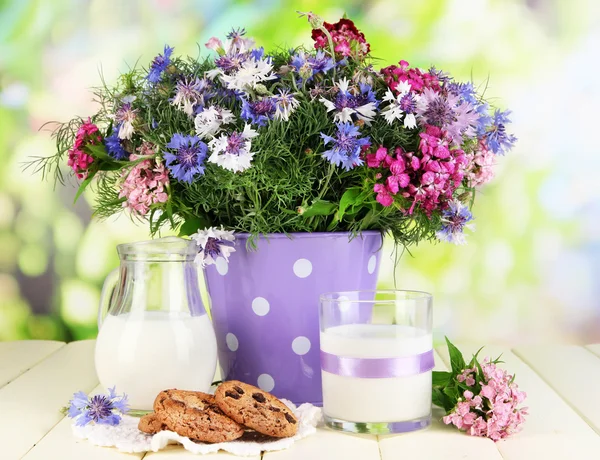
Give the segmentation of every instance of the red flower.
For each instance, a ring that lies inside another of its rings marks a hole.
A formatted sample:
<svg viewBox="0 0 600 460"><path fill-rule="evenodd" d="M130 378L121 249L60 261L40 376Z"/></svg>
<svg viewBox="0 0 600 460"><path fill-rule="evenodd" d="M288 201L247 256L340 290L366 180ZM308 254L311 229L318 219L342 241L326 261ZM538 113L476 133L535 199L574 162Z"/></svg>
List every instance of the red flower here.
<svg viewBox="0 0 600 460"><path fill-rule="evenodd" d="M323 25L331 35L335 52L345 56L349 56L353 55L358 58L362 57L368 54L370 50L370 45L366 41L364 34L357 29L354 23L349 19L343 18L333 25L324 21ZM313 29L312 33L312 37L315 42L315 48L319 49L323 48L327 49L329 45L328 40L324 32L319 29Z"/></svg>

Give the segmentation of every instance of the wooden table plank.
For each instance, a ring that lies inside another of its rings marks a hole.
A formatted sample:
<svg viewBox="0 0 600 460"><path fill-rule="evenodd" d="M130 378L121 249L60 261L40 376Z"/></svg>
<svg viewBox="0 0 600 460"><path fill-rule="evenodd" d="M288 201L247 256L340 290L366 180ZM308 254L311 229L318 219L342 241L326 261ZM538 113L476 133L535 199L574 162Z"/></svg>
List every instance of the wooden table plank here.
<svg viewBox="0 0 600 460"><path fill-rule="evenodd" d="M323 428L317 430L317 433L299 441L287 450L275 452L267 452L262 455L265 460L287 460L328 459L361 460L380 460L379 450L376 436L342 433L332 430Z"/></svg>
<svg viewBox="0 0 600 460"><path fill-rule="evenodd" d="M0 342L0 388L20 375L65 345L65 342L36 340L24 340L22 341Z"/></svg>
<svg viewBox="0 0 600 460"><path fill-rule="evenodd" d="M2 388L0 390L0 445L2 449L2 458L9 460L21 458L64 417L59 411L77 390L89 391L96 386L98 382L94 367L93 355L94 341L82 341L68 344Z"/></svg>
<svg viewBox="0 0 600 460"><path fill-rule="evenodd" d="M262 459L260 455L256 456L251 456L241 457L222 451L216 453L203 455L199 455L188 452L179 445L174 445L172 446L168 446L164 449L158 452L148 452L144 458L144 460L150 459L155 460L202 460L206 459L213 460L228 460L237 459L258 460Z"/></svg>
<svg viewBox="0 0 600 460"><path fill-rule="evenodd" d="M591 452L600 451L600 439L578 414L530 367L514 353L502 347L485 347L480 357L488 356L495 357L501 355L504 362L501 366L516 375L516 381L521 389L527 392L527 398L524 405L529 408L529 414L521 432L497 443L496 446L505 459L519 459L540 458L561 460L567 458L589 458ZM468 360L479 347L474 346L458 345L465 355ZM445 349L440 352L443 359L448 363L447 353Z"/></svg>
<svg viewBox="0 0 600 460"><path fill-rule="evenodd" d="M46 460L56 458L60 458L60 460L125 460L142 459L145 455L142 453L135 454L121 453L114 448L95 446L87 441L75 437L72 432L71 425L72 421L68 418L64 418L22 458L25 460ZM104 388L99 384L90 394L106 393Z"/></svg>
<svg viewBox="0 0 600 460"><path fill-rule="evenodd" d="M600 358L587 349L579 346L569 345L549 345L547 346L533 346L519 347L514 350L516 354L541 376L590 426L600 433L600 392L597 385L600 380ZM556 426L561 426L557 422Z"/></svg>
<svg viewBox="0 0 600 460"><path fill-rule="evenodd" d="M379 441L382 460L398 460L402 453L402 458L430 460L440 460L468 459L477 460L483 459L498 460L503 459L493 441L483 438L471 438L459 432L453 427L444 425L441 420L443 413L442 409L435 408L432 417L432 425L427 429L417 432L398 435L379 436ZM444 371L449 370L439 354L435 352L435 370Z"/></svg>

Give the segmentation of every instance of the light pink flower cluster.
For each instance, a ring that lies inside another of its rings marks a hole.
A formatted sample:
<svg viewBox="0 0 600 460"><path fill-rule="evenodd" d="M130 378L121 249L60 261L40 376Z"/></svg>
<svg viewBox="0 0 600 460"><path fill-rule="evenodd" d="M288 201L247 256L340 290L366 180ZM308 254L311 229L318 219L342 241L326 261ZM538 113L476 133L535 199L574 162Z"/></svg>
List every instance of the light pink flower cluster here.
<svg viewBox="0 0 600 460"><path fill-rule="evenodd" d="M498 367L486 358L481 365L485 381L480 383L481 389L478 395L474 395L473 391L467 390L463 392L464 400L459 400L454 410L443 418L444 424L451 424L473 436L487 437L495 441L502 439L519 431L527 413L527 408L517 407L526 399L526 393L519 390L517 385L513 381L513 376ZM478 368L465 369L456 379L475 390L475 377Z"/></svg>
<svg viewBox="0 0 600 460"><path fill-rule="evenodd" d="M471 186L475 187L476 186L482 185L492 180L494 176L495 154L490 150L488 148L485 142L479 142L479 148L474 153L470 155L470 167L467 176Z"/></svg>
<svg viewBox="0 0 600 460"><path fill-rule="evenodd" d="M372 168L382 168L387 171L380 173L375 177L384 179L384 183L376 183L374 187L377 201L384 206L390 206L393 202L393 196L399 193L412 203L407 212L412 214L416 205L420 204L428 215L435 210L444 207L446 202L452 199L453 193L461 183L469 167L469 160L463 150L451 146L445 131L435 126L427 126L425 132L420 133L419 153L405 152L398 146L394 151L394 156L390 155L387 148L382 146L373 154L366 154L367 165Z"/></svg>
<svg viewBox="0 0 600 460"><path fill-rule="evenodd" d="M129 171L121 174L122 179L121 188L119 195L120 198L126 198L123 206L142 216L147 214L151 205L157 203L163 203L168 200L168 196L166 192L166 188L169 183L168 171L162 163L158 163L153 159L146 159L137 164ZM134 161L140 158L137 154L131 154L129 160ZM137 150L145 151L151 149L145 144Z"/></svg>
<svg viewBox="0 0 600 460"><path fill-rule="evenodd" d="M93 157L82 150L87 144L99 144L102 142L102 138L99 133L98 127L88 118L80 127L77 132L73 147L68 152L68 164L73 170L79 179L86 179L88 175L88 169L94 161Z"/></svg>

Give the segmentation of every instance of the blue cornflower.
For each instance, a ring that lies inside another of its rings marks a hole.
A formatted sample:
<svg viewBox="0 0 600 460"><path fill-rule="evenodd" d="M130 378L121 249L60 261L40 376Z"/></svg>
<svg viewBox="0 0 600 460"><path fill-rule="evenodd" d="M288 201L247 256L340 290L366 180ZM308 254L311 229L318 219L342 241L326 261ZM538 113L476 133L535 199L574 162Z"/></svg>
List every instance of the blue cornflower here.
<svg viewBox="0 0 600 460"><path fill-rule="evenodd" d="M332 69L335 65L334 60L322 51L318 51L315 56L307 56L302 50L291 56L290 64L298 73L300 77L299 81L303 81L304 79L307 81L311 80L316 73L325 73Z"/></svg>
<svg viewBox="0 0 600 460"><path fill-rule="evenodd" d="M148 81L154 84L158 83L162 76L162 74L171 63L170 57L174 49L175 48L165 45L163 55L160 54L155 57L150 66L149 72L147 77L146 77Z"/></svg>
<svg viewBox="0 0 600 460"><path fill-rule="evenodd" d="M121 145L121 140L118 135L120 128L120 124L113 127L111 135L105 138L105 144L107 151L110 156L116 160L123 160L127 158L129 154Z"/></svg>
<svg viewBox="0 0 600 460"><path fill-rule="evenodd" d="M262 59L264 55L264 47L259 47L261 48L256 48L251 50L250 53L251 58L252 58L257 61Z"/></svg>
<svg viewBox="0 0 600 460"><path fill-rule="evenodd" d="M324 51L318 50L315 56L309 56L307 61L310 65L314 75L318 73L325 73L332 69L335 65L334 60L323 52Z"/></svg>
<svg viewBox="0 0 600 460"><path fill-rule="evenodd" d="M461 98L465 102L472 104L473 106L477 106L479 103L477 96L477 92L472 82L461 83L453 82L449 82L446 86L449 92Z"/></svg>
<svg viewBox="0 0 600 460"><path fill-rule="evenodd" d="M173 177L182 182L192 183L196 176L204 174L204 161L207 155L207 145L196 136L183 135L177 133L172 136L170 141L165 147L176 152L163 152L166 163Z"/></svg>
<svg viewBox="0 0 600 460"><path fill-rule="evenodd" d="M465 244L465 237L463 232L465 228L473 230L473 225L468 223L474 219L468 208L464 204L457 200L454 200L448 203L448 207L442 212L441 221L442 219L442 227L436 234L437 238L442 241L450 242L456 244Z"/></svg>
<svg viewBox="0 0 600 460"><path fill-rule="evenodd" d="M323 97L319 99L326 107L328 112L335 112L334 121L339 122L349 122L353 121L353 115L364 122L369 125L375 116L377 107L379 103L375 97L371 86L365 83L361 83L357 91L354 85L350 86L350 80L343 78L335 83L338 90L333 101L328 100Z"/></svg>
<svg viewBox="0 0 600 460"><path fill-rule="evenodd" d="M268 121L273 119L276 111L276 99L268 97L264 97L255 101L249 101L245 98L242 98L242 103L241 118L259 126L265 126Z"/></svg>
<svg viewBox="0 0 600 460"><path fill-rule="evenodd" d="M67 415L74 419L76 426L84 426L92 422L99 424L113 425L119 425L121 418L120 414L125 414L129 411L127 397L125 394L118 396L114 387L109 390L109 395L96 395L90 398L86 394L81 391L74 394L67 411Z"/></svg>
<svg viewBox="0 0 600 460"><path fill-rule="evenodd" d="M347 171L359 165L363 164L360 154L363 146L371 145L368 137L359 138L360 134L358 127L349 122L341 122L336 124L337 130L335 137L329 136L323 133L320 133L325 145L331 144L331 148L323 153L323 157L327 159L334 165L341 166Z"/></svg>
<svg viewBox="0 0 600 460"><path fill-rule="evenodd" d="M491 120L491 125L488 127L484 137L489 148L494 154L504 154L512 148L517 139L514 135L506 132L506 124L510 123L509 116L511 112L507 110L503 112L497 109L494 114Z"/></svg>

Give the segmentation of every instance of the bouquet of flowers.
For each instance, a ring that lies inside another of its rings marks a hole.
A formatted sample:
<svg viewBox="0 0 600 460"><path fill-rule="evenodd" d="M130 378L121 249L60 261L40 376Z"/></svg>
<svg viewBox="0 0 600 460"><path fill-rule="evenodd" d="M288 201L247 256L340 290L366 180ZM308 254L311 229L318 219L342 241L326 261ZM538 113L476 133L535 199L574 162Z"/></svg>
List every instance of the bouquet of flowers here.
<svg viewBox="0 0 600 460"><path fill-rule="evenodd" d="M411 68L407 61L376 70L368 41L349 18L331 24L308 12L315 49L300 47L267 52L246 37L244 29L233 29L224 40L210 38L206 57L180 59L168 45L146 68L134 68L121 76L114 86L105 85L94 91L100 109L90 117L76 118L58 127L54 133L58 149L54 156L39 160L38 168L63 180L62 165L66 162L80 182L77 196L94 181L96 189L95 215L105 218L125 208L134 216L148 221L152 235L166 224L186 236L208 227L218 232L247 232L253 235L298 232L358 232L375 229L393 236L397 244L408 246L425 239L464 243L463 230L472 224L471 208L477 187L491 180L497 156L505 154L514 145L515 137L507 131L509 112L491 108L471 82L459 82L439 70Z"/></svg>
<svg viewBox="0 0 600 460"><path fill-rule="evenodd" d="M498 359L492 360L485 358L480 364L477 352L467 365L461 352L446 338L451 365L451 372L433 371L433 404L442 407L447 415L443 418L444 424L451 424L470 435L489 438L497 441L520 431L529 409L519 406L526 399L526 393L520 390L514 381L514 377L496 365L502 362Z"/></svg>

